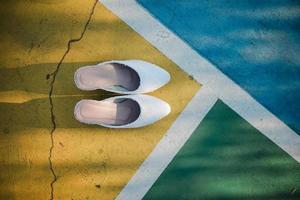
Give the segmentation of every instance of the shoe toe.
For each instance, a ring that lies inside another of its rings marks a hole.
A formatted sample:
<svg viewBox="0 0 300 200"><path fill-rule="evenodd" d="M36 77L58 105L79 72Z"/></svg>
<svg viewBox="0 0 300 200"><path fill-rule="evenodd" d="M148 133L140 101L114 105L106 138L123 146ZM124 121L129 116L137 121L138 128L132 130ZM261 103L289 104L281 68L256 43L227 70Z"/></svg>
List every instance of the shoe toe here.
<svg viewBox="0 0 300 200"><path fill-rule="evenodd" d="M83 122L84 122L84 120L82 116L81 115L81 109L82 101L80 101L75 105L74 112L74 116L78 121Z"/></svg>

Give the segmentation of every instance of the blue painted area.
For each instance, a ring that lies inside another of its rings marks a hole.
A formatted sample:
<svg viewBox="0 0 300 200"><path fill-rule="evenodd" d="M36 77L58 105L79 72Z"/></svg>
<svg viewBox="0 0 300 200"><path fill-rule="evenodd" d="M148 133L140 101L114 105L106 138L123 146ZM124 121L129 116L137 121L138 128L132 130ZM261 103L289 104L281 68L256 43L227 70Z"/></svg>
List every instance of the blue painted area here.
<svg viewBox="0 0 300 200"><path fill-rule="evenodd" d="M178 35L200 54L212 62L222 71L252 95L256 99L298 133L300 135L300 16L300 1L291 1L231 0L211 0L207 1L189 0L190 1L182 0L165 1L157 0L139 0L139 3L144 7L162 23Z"/></svg>

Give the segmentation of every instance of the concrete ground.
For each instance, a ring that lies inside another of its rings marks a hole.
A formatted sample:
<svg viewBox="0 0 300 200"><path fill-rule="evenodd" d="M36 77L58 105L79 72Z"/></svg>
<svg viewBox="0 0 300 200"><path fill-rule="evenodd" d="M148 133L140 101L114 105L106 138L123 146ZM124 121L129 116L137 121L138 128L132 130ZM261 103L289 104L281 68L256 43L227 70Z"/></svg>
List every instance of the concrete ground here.
<svg viewBox="0 0 300 200"><path fill-rule="evenodd" d="M166 131L174 120L200 87L195 81L114 15L96 1L90 0L68 0L64 1L50 0L16 0L12 1L1 1L0 6L0 41L1 45L0 54L0 189L0 199L113 199L120 191ZM74 71L81 66L113 59L142 59L160 65L172 74L172 80L168 85L151 94L168 102L172 108L171 114L166 118L155 124L145 128L130 130L116 130L81 124L74 119L73 110L75 103L81 99L102 99L115 95L102 91L84 92L77 89L74 84L73 77Z"/></svg>
<svg viewBox="0 0 300 200"><path fill-rule="evenodd" d="M154 0L124 1L103 0L102 4L95 0L12 0L0 2L0 123L0 200L21 199L67 199L80 200L95 199L108 200L120 197L140 195L143 199L226 199L265 200L300 199L300 188L299 147L294 144L299 144L299 76L298 42L299 7L296 1L223 1L158 1ZM74 105L81 99L92 99L99 100L117 95L100 90L85 92L76 88L73 79L74 71L82 66L116 59L141 59L157 64L171 73L171 83L150 94L168 102L172 109L170 115L153 125L143 128L127 130L109 129L98 126L81 124L73 116ZM196 54L200 58L206 59L219 70L217 74L225 73L227 78L246 92L241 93L229 84L207 89L220 80L214 71L203 70L209 62L197 62L191 59ZM126 13L119 18L115 15L130 8L133 13ZM254 105L262 105L274 115L263 115L267 112ZM248 94L258 102L249 107ZM154 161L141 170L142 161ZM223 90L232 96L227 99L220 95ZM232 105L241 105L246 108L244 113ZM157 175L157 167L160 171L156 180L146 175ZM111 11L104 7L116 3L117 7L111 7ZM163 26L168 29L156 28L157 23ZM289 149L283 148L281 144L287 144ZM130 179L135 174L139 174L138 178ZM185 45L191 48L177 48ZM145 185L149 185L148 189L143 191ZM201 82L211 77L211 81ZM142 10L139 15L133 12ZM279 118L274 123L274 116ZM188 141L181 141L186 136ZM188 75L184 69L194 76Z"/></svg>

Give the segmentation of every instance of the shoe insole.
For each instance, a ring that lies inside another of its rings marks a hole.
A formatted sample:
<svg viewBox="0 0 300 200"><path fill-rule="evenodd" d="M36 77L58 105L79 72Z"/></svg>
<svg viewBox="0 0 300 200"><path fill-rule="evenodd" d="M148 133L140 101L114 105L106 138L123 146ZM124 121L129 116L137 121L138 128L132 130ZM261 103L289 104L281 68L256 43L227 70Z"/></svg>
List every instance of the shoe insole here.
<svg viewBox="0 0 300 200"><path fill-rule="evenodd" d="M80 111L81 116L84 118L84 121L92 121L94 122L112 125L124 125L132 122L137 119L140 113L140 109L138 103L132 100L128 99L121 102L97 101L85 101L81 104Z"/></svg>
<svg viewBox="0 0 300 200"><path fill-rule="evenodd" d="M125 65L114 63L110 63L112 64L106 64L99 66L94 66L88 67L81 71L80 74L80 80L82 84L89 88L93 88L101 86L103 88L107 88L115 86L119 86L124 88L130 91L136 90L138 88L140 81L138 74L132 69L128 67Z"/></svg>

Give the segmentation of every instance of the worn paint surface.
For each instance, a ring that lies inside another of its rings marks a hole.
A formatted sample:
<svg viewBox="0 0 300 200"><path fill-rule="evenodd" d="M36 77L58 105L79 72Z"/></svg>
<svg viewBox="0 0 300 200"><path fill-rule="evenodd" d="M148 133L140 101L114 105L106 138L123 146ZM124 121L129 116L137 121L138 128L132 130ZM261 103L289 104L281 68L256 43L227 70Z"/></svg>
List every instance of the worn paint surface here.
<svg viewBox="0 0 300 200"><path fill-rule="evenodd" d="M151 45L117 17L96 1L92 0L13 0L0 3L0 189L0 199L114 199L126 184L197 91L203 89L189 76ZM200 3L195 1L152 1L140 0L139 3L149 14L176 34L201 55L209 60L299 134L298 90L299 74L298 42L299 3L295 1L272 1L268 2L244 1L209 1ZM299 164L268 139L263 136L231 109L219 101L212 109L146 195L146 199L299 199ZM102 99L115 95L104 91L83 92L77 89L73 82L74 71L81 66L114 59L143 59L161 66L171 73L172 79L170 83L152 94L170 103L173 111L167 118L151 126L140 129L128 130L117 130L79 124L73 117L74 104L81 99ZM171 35L160 33L155 38L159 41L167 40Z"/></svg>
<svg viewBox="0 0 300 200"><path fill-rule="evenodd" d="M115 16L100 4L93 1L17 1L0 2L1 20L0 42L2 47L0 51L0 158L0 199L113 199L119 192L142 162L151 151L181 111L200 87L196 82ZM84 98L101 99L114 95L103 91L83 92L75 88L73 81L73 72L82 65L93 64L110 59L133 59L147 60L163 67L171 73L172 79L169 84L152 94L170 103L173 111L167 118L151 126L140 129L128 130L114 130L80 124L73 118L73 109L76 102Z"/></svg>

